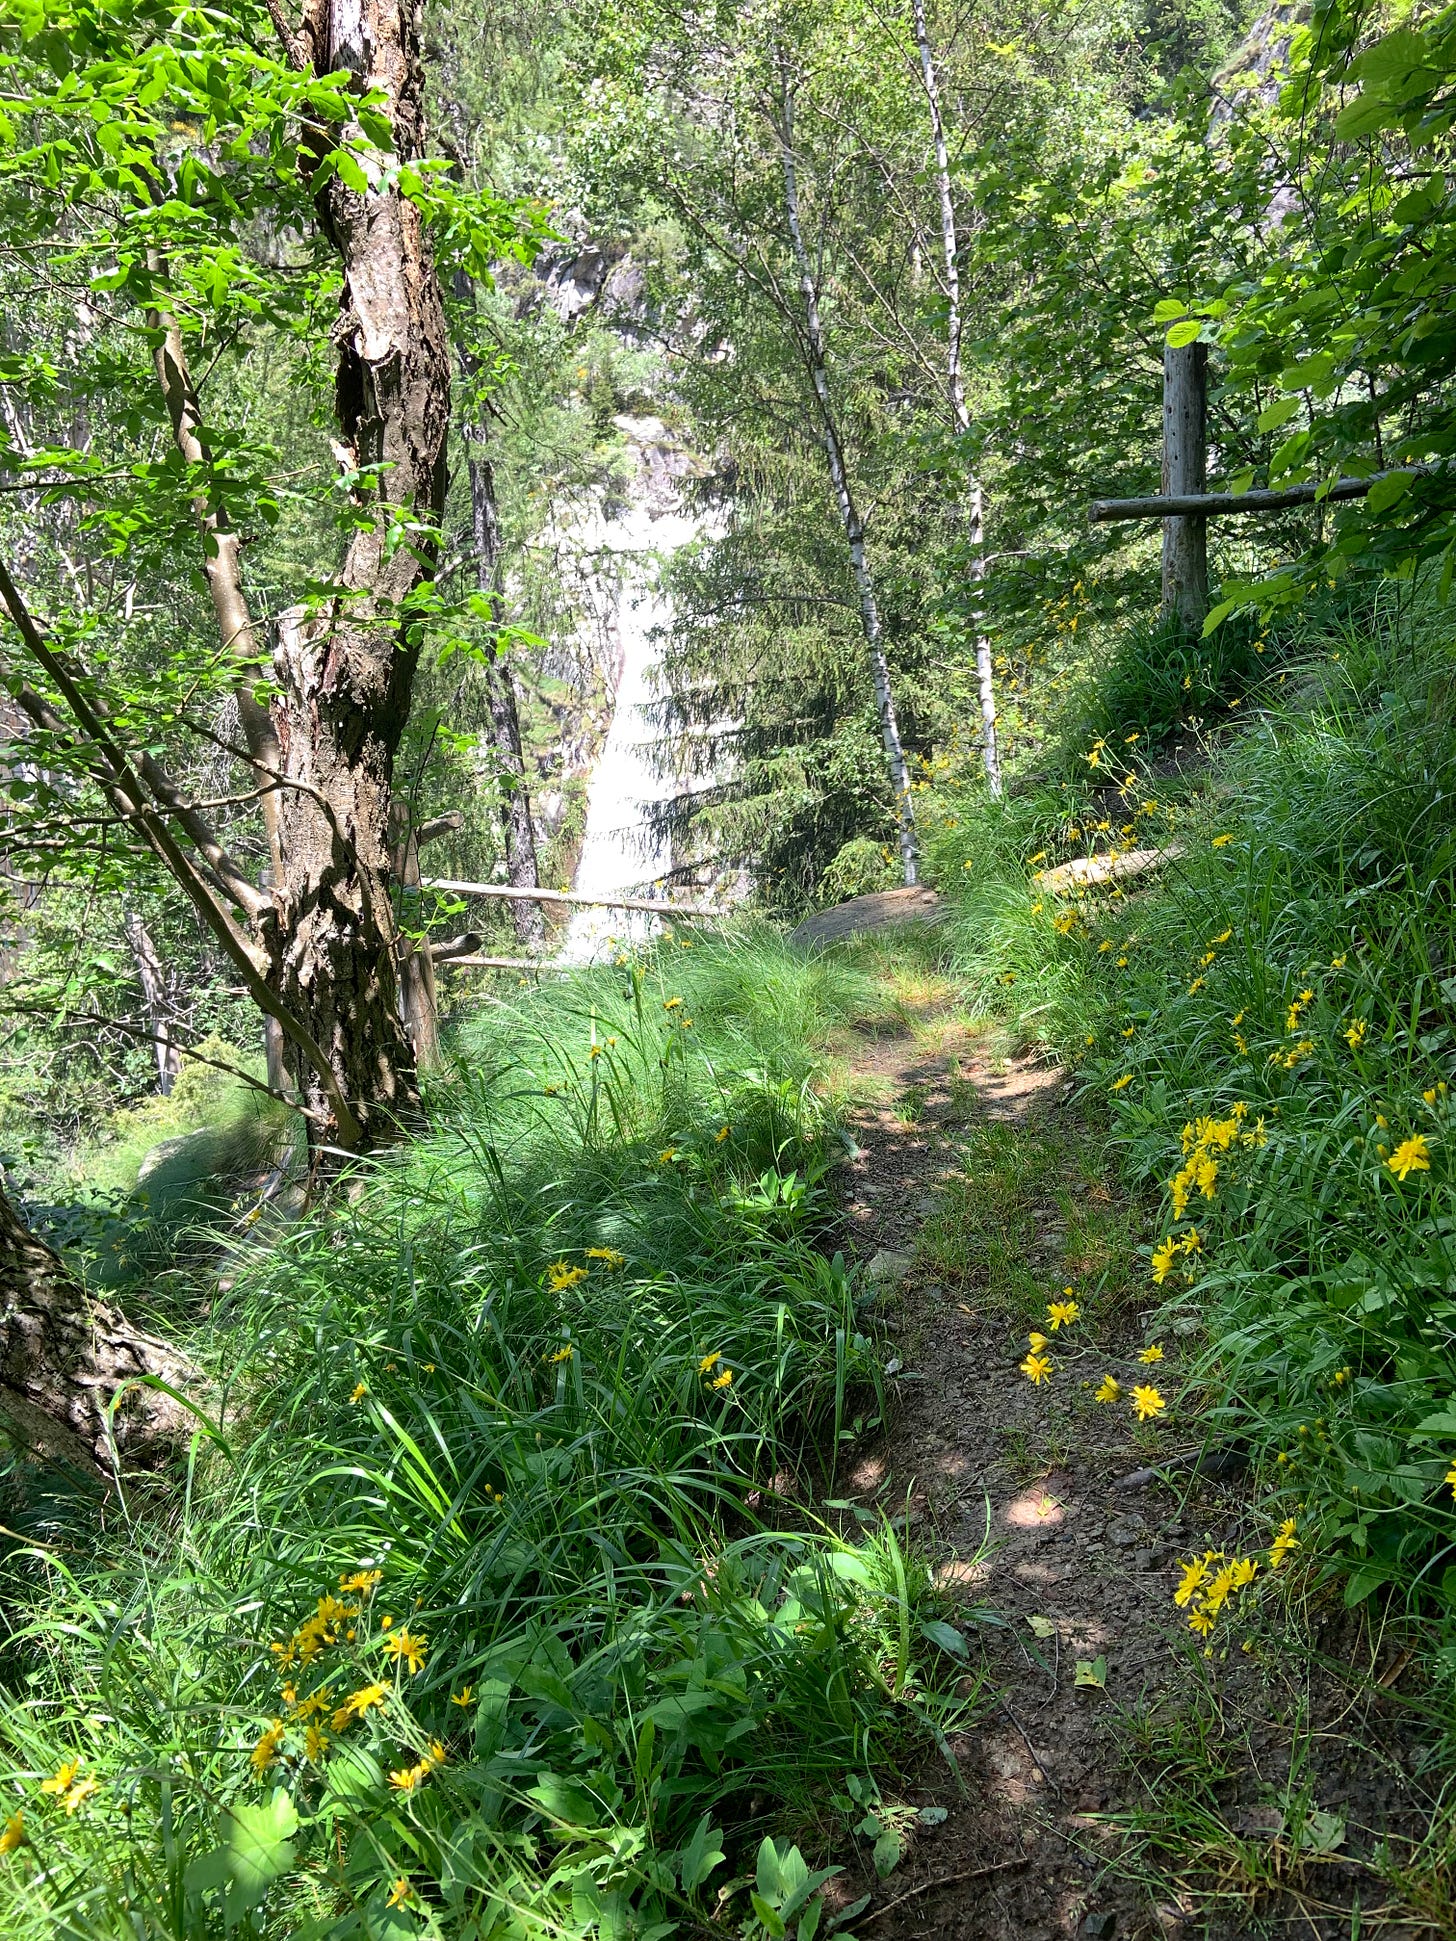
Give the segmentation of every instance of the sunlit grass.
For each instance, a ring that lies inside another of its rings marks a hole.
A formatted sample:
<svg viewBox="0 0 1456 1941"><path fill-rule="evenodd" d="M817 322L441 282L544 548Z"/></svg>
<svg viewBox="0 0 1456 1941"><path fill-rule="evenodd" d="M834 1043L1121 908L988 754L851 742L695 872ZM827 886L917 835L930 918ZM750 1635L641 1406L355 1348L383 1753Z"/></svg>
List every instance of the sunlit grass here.
<svg viewBox="0 0 1456 1941"><path fill-rule="evenodd" d="M755 940L657 957L462 1016L431 1092L432 1133L360 1174L352 1192L262 1249L240 1249L193 1348L214 1371L214 1432L166 1493L149 1484L78 1541L10 1554L1 1787L17 1833L0 1868L6 1934L412 1933L427 1910L439 1933L559 1936L607 1921L702 1923L735 1859L774 1827L813 1846L829 1837L844 1775L881 1772L929 1740L965 1701L946 1699L964 1645L934 1614L928 1569L885 1528L851 1547L822 1532L807 1504L830 1492L842 1442L881 1409L881 1359L842 1266L812 1243L828 1212L821 1176L841 1148L819 1086L821 1048L834 1030L876 1012L874 989L861 974Z"/></svg>

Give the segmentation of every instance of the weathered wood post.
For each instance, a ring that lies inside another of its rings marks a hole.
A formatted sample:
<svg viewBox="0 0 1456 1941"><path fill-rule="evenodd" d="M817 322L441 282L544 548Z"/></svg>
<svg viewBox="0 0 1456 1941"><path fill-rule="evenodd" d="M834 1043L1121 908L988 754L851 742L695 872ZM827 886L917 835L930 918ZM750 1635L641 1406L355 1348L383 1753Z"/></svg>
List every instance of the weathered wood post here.
<svg viewBox="0 0 1456 1941"><path fill-rule="evenodd" d="M1164 384L1162 496L1204 495L1207 481L1206 385L1207 347L1201 343L1164 348ZM1162 566L1162 609L1165 619L1177 621L1184 631L1200 634L1208 609L1207 522L1205 516L1179 515L1163 519Z"/></svg>

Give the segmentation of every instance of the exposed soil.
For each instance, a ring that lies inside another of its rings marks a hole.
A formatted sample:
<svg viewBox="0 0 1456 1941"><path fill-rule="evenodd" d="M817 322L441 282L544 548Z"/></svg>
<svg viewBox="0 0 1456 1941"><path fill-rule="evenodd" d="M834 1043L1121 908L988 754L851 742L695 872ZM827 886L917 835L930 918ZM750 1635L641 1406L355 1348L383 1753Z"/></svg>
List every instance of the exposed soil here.
<svg viewBox="0 0 1456 1941"><path fill-rule="evenodd" d="M1063 1075L1028 1063L1000 1063L955 1018L928 1016L915 1031L862 1039L851 1057L860 1084L880 1097L852 1122L861 1153L845 1170L844 1247L881 1288L899 1407L886 1434L858 1454L846 1494L903 1516L963 1611L973 1673L985 1672L972 1719L949 1740L960 1784L939 1756L927 1762L910 1804L949 1809L943 1824L913 1827L904 1862L883 1882L868 1867L843 1890L873 1897L852 1928L870 1941L905 1935L1043 1941L1055 1936L1418 1935L1452 1931L1369 1864L1382 1837L1396 1858L1409 1856L1430 1825L1430 1803L1412 1772L1421 1722L1401 1684L1410 1655L1337 1609L1232 1628L1205 1651L1172 1601L1180 1558L1211 1547L1248 1552L1270 1541L1239 1457L1212 1476L1190 1474L1193 1444L1172 1417L1136 1439L1128 1409L1097 1407L1091 1392L1104 1373L1177 1391L1177 1343L1157 1370L1138 1364L1153 1290L1100 1308L1088 1260L1068 1253L1066 1223L1051 1204L1039 1209L1028 1258L1050 1301L1072 1285L1089 1314L1059 1339L1057 1382L1038 1389L1018 1371L1028 1328L975 1273L927 1263L922 1237L964 1168L968 1130L999 1120L1035 1138L1077 1139ZM1153 1851L1117 1817L1142 1814L1160 1820L1170 1851ZM1328 1860L1309 1857L1309 1812L1327 1811ZM1178 1489L1148 1470L1186 1448ZM1115 1190L1094 1177L1077 1188L1093 1197ZM1076 1683L1079 1660L1106 1683ZM1424 1908L1446 1900L1443 1875Z"/></svg>

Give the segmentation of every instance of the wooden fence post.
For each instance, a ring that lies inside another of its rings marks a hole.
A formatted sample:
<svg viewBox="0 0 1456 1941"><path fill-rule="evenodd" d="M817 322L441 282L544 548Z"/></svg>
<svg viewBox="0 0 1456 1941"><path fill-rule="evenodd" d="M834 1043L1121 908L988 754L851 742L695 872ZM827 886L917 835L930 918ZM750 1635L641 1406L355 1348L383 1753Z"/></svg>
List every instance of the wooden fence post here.
<svg viewBox="0 0 1456 1941"><path fill-rule="evenodd" d="M1162 490L1164 496L1204 494L1207 480L1206 383L1207 347L1201 343L1164 348L1164 424ZM1204 516L1176 516L1163 519L1162 566L1162 609L1165 619L1176 619L1185 631L1200 635L1208 609L1207 524Z"/></svg>

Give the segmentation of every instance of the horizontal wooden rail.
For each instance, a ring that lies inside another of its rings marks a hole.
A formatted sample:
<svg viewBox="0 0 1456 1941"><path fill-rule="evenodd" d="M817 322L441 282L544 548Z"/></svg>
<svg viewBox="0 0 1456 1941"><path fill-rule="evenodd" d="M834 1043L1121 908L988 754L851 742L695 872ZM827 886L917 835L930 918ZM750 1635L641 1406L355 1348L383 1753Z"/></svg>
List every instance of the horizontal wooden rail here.
<svg viewBox="0 0 1456 1941"><path fill-rule="evenodd" d="M1217 516L1275 512L1320 502L1351 500L1365 496L1378 481L1392 474L1384 471L1366 479L1340 479L1323 492L1319 484L1313 482L1281 490L1254 490L1244 493L1189 494L1094 501L1089 508L1089 522L1094 523L1173 516Z"/></svg>
<svg viewBox="0 0 1456 1941"><path fill-rule="evenodd" d="M649 912L663 916L723 919L732 913L705 905L670 903L639 897L599 897L582 893L478 883L451 879L422 879L420 888L472 896L565 905L575 905Z"/></svg>
<svg viewBox="0 0 1456 1941"><path fill-rule="evenodd" d="M514 970L534 973L551 972L562 974L583 967L554 960L504 957L472 954L446 958L438 965L441 970L468 969L491 969Z"/></svg>

